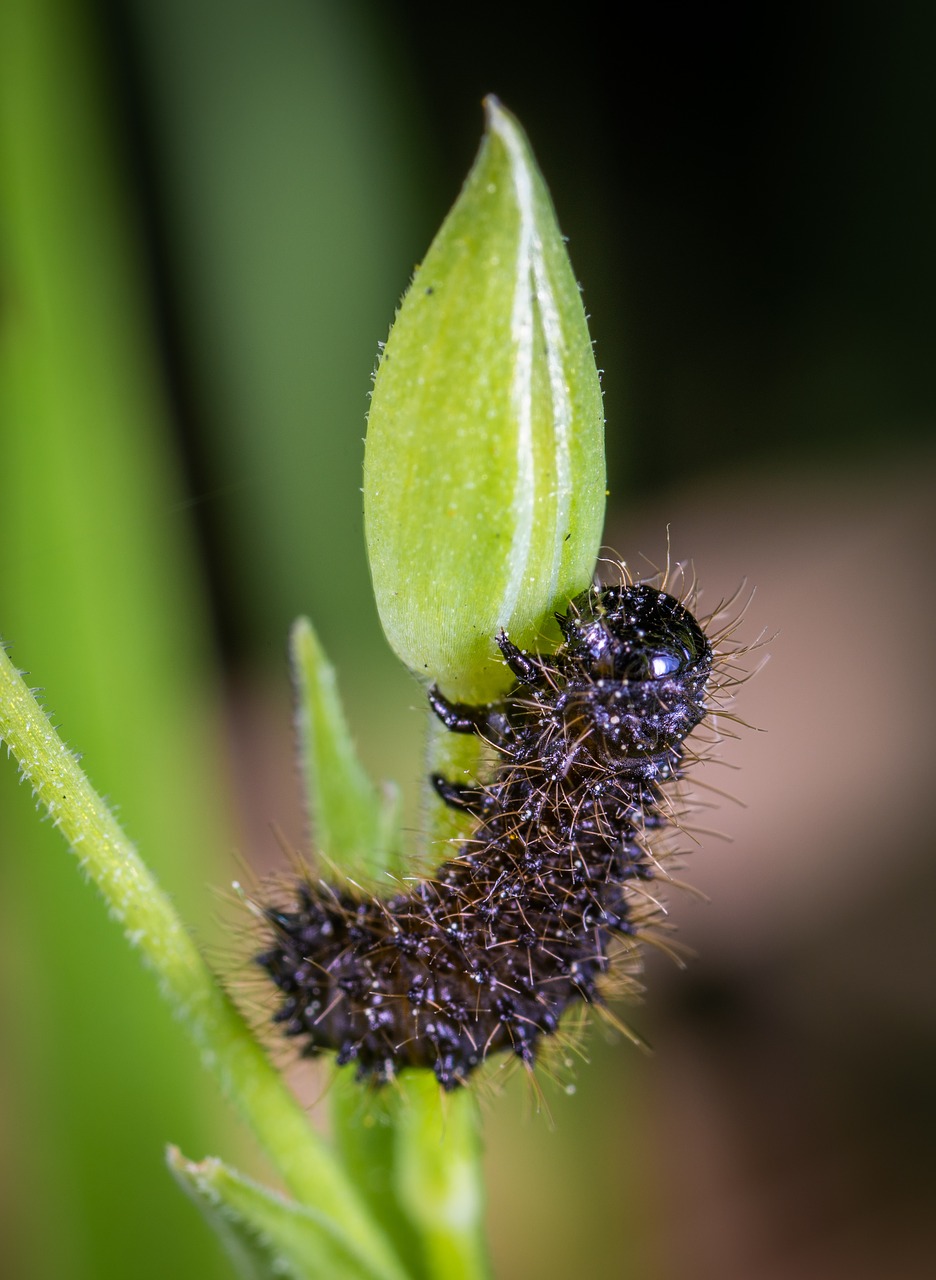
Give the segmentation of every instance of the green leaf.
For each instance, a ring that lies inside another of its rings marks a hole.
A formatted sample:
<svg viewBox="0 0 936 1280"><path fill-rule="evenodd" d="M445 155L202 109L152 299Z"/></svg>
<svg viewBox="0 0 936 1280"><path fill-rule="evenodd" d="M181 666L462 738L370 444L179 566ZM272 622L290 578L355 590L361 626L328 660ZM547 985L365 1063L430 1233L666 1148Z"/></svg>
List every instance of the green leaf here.
<svg viewBox="0 0 936 1280"><path fill-rule="evenodd" d="M385 783L382 795L373 785L360 764L343 712L334 671L308 618L299 618L291 630L290 647L297 702L297 724L302 771L309 816L314 826L317 853L334 864L343 875L352 878L356 875L371 879L382 871L398 869L401 843L399 793L395 786Z"/></svg>
<svg viewBox="0 0 936 1280"><path fill-rule="evenodd" d="M330 1221L308 1207L298 1205L263 1187L212 1157L196 1164L187 1160L176 1147L169 1147L166 1160L175 1179L197 1206L219 1237L245 1280L360 1280L376 1280L378 1273L365 1268L358 1258L350 1254Z"/></svg>
<svg viewBox="0 0 936 1280"><path fill-rule="evenodd" d="M521 127L494 99L487 99L487 133L466 184L417 272L392 328L376 377L367 435L364 486L366 535L377 604L389 642L403 661L422 678L437 682L449 697L476 703L494 699L510 682L493 640L502 626L519 645L554 636L551 613L589 585L603 528L605 485L601 393L583 306L549 197Z"/></svg>
<svg viewBox="0 0 936 1280"><path fill-rule="evenodd" d="M399 1264L324 1140L311 1127L302 1110L252 1034L244 1018L208 966L174 908L114 817L54 728L0 644L0 739L17 760L23 776L105 898L111 913L160 982L162 990L199 1049L203 1065L215 1075L223 1093L245 1116L293 1193L329 1217L354 1252L386 1280L403 1280Z"/></svg>

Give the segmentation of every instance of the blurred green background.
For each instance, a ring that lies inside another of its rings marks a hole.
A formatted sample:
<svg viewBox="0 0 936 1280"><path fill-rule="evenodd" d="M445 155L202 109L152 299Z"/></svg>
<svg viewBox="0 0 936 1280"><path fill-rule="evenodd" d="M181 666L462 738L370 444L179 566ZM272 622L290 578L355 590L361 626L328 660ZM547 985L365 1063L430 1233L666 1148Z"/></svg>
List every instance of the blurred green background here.
<svg viewBox="0 0 936 1280"><path fill-rule="evenodd" d="M605 383L612 511L606 541L636 566L664 560L669 523L676 557L692 555L710 608L746 575L759 589L744 635L771 632L771 663L742 692L740 714L760 728L729 747L742 772L704 775L748 804L698 821L733 833L734 847L710 838L687 874L714 902L675 902L682 936L702 953L685 975L651 964L648 1007L628 1014L658 1050L650 1061L593 1028L584 1065L543 1086L549 1122L520 1078L486 1102L492 1236L500 1275L731 1278L931 1275L936 1024L930 746L936 299L935 10L928 4L791 6L772 19L749 9L620 5L616 35L588 4L562 18L311 0L6 0L0 8L0 632L201 939L230 971L244 956L223 888L245 868L282 865L272 822L299 848L304 840L291 747L284 637L295 614L309 612L336 662L367 763L412 788L421 767L422 696L384 646L369 591L360 516L361 441L377 342L474 155L483 93L496 92L524 123L552 191L587 303ZM5 1276L63 1280L228 1275L227 1265L161 1165L165 1141L264 1171L202 1080L189 1046L9 767L0 772L0 1251Z"/></svg>

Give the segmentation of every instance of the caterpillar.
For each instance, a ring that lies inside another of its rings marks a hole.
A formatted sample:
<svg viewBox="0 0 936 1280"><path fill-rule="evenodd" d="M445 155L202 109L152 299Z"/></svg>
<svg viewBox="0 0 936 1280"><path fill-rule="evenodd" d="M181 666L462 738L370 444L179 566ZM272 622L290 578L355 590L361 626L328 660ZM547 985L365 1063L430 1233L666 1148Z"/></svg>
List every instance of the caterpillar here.
<svg viewBox="0 0 936 1280"><path fill-rule="evenodd" d="M650 842L672 815L671 789L688 762L686 738L705 718L714 692L712 644L686 604L647 583L588 588L556 616L563 638L555 653L522 652L502 631L496 641L516 683L501 702L477 706L449 702L435 686L428 691L430 707L451 732L480 735L493 750L496 762L487 782L466 784L436 775L431 780L442 801L470 816L475 825L454 856L411 887L386 897L302 878L286 906L261 906L267 944L255 960L281 993L273 1021L310 1056L334 1049L339 1064L356 1063L358 1077L383 1084L405 1067L431 1067L444 1090L463 1085L489 1056L507 1050L529 1067L574 1005L603 1005L611 966L624 950L633 960L661 920L662 908L647 884L662 874Z"/></svg>

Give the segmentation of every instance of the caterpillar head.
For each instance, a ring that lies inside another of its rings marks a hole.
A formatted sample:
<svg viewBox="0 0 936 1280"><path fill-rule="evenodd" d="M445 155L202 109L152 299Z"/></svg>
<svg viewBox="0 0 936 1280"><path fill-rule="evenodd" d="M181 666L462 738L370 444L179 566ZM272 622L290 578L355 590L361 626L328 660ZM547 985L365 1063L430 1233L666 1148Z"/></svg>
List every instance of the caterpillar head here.
<svg viewBox="0 0 936 1280"><path fill-rule="evenodd" d="M603 589L593 588L572 600L568 613L556 616L565 639L563 652L566 683L562 709L567 725L597 736L609 764L617 763L622 772L649 778L667 776L673 750L705 716L705 689L712 665L712 649L694 616L673 597L644 584Z"/></svg>

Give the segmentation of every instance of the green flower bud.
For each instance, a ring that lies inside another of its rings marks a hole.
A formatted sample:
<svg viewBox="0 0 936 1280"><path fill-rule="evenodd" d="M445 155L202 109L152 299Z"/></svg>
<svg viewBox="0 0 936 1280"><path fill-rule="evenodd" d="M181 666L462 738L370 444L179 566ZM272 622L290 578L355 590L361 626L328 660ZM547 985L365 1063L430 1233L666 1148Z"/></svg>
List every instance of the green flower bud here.
<svg viewBox="0 0 936 1280"><path fill-rule="evenodd" d="M601 392L583 306L549 196L520 125L494 98L487 99L487 130L474 166L401 305L376 375L366 446L364 494L366 536L377 604L387 637L400 658L422 678L438 683L449 697L475 703L495 699L510 682L493 639L501 627L520 645L554 638L552 615L590 582L603 530L605 486Z"/></svg>

